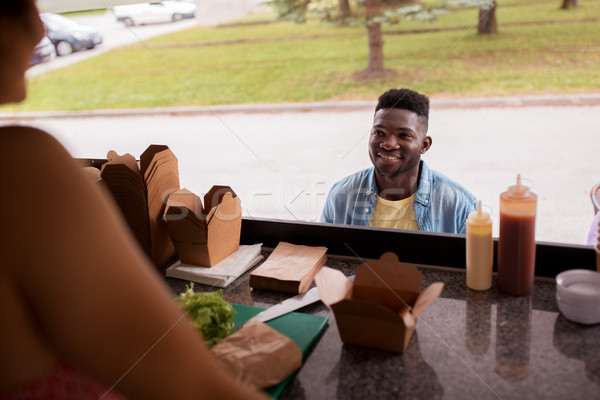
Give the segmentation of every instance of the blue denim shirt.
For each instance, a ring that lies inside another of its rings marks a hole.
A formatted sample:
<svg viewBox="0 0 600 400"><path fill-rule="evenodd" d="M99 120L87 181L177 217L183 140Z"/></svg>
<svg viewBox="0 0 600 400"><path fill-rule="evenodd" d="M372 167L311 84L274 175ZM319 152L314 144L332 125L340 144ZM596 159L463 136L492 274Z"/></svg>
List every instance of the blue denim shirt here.
<svg viewBox="0 0 600 400"><path fill-rule="evenodd" d="M421 160L419 181L413 204L416 213L417 225L421 231L453 233L466 233L466 222L469 213L476 210L476 198L462 186L443 175L429 168L425 162ZM374 167L370 167L347 177L336 183L329 192L321 217L321 222L330 223L369 226L369 222L375 209L378 192L376 183Z"/></svg>

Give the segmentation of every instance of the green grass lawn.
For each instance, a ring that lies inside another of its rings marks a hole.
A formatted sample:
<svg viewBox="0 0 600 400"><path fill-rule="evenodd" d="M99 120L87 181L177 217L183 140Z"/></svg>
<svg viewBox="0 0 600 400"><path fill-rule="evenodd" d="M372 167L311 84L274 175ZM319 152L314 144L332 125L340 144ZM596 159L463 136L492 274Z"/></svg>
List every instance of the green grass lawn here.
<svg viewBox="0 0 600 400"><path fill-rule="evenodd" d="M559 0L524 3L511 0L500 4L497 12L500 34L493 36L480 36L472 29L413 34L385 34L386 68L397 70L397 78L367 82L355 82L354 73L366 67L368 52L365 28L330 26L313 21L300 25L287 22L219 28L195 28L153 39L142 45L133 45L30 79L28 100L18 107L3 107L2 111L72 110L171 106L373 99L389 87L410 87L433 96L478 96L591 92L600 90L600 21L518 26L509 23L526 21L600 18L600 0L580 0L578 10L559 11ZM433 27L473 26L477 19L477 9L463 9L441 16L435 23L408 22L384 28L388 31ZM241 43L208 45L205 41L247 40ZM167 46L177 42L178 47Z"/></svg>

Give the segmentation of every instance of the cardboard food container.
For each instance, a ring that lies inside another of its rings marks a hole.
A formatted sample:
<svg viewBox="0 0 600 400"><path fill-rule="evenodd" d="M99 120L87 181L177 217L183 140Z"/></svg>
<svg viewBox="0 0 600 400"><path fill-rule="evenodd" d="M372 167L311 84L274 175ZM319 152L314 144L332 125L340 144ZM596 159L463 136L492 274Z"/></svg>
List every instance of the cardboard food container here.
<svg viewBox="0 0 600 400"><path fill-rule="evenodd" d="M240 199L229 186L213 186L209 192L204 196L204 207L201 199L185 188L172 193L168 198L164 214L168 231L178 256L182 263L210 267L215 265L238 250L240 241L242 214Z"/></svg>
<svg viewBox="0 0 600 400"><path fill-rule="evenodd" d="M132 233L156 267L160 268L172 259L175 255L175 250L167 231L167 227L162 218L167 196L180 188L178 168L178 160L169 148L164 145L150 145L140 157L139 167L135 157L128 153L122 156L111 150L107 155L107 161L101 166L101 177L103 185L108 189L120 210Z"/></svg>
<svg viewBox="0 0 600 400"><path fill-rule="evenodd" d="M434 300L439 297L443 289L444 284L440 282L433 283L421 292L422 274L415 266L400 263L395 253L384 253L380 259L366 262L357 269L353 285L340 271L325 267L318 273L315 280L320 294L321 300L333 310L342 342L401 353L405 351L415 328L417 319Z"/></svg>

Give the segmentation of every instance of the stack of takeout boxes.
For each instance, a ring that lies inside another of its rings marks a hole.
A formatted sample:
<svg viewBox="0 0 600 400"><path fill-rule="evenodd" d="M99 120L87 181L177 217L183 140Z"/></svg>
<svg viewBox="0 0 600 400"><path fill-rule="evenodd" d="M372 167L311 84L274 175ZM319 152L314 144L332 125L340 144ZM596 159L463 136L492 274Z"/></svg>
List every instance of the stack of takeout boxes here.
<svg viewBox="0 0 600 400"><path fill-rule="evenodd" d="M139 165L133 156L129 154L120 157L115 151L110 151L107 156L108 162L102 166L101 179L114 198L132 232L141 246L156 266L160 268L173 258L175 254L174 248L167 231L167 227L163 219L164 204L169 195L180 188L177 158L167 146L161 145L152 145L141 155Z"/></svg>
<svg viewBox="0 0 600 400"><path fill-rule="evenodd" d="M229 186L213 186L209 192L204 196L204 207L201 199L193 193L184 188L169 195L165 211L165 217L169 234L173 242L178 256L182 263L210 267L215 265L239 249L241 230L241 200Z"/></svg>
<svg viewBox="0 0 600 400"><path fill-rule="evenodd" d="M407 347L416 325L417 318L441 293L444 285L440 282L433 283L421 292L422 274L415 266L400 263L395 253L384 253L379 260L367 261L358 268L353 285L340 271L325 267L316 275L316 282L321 300L333 309L341 339L345 343L392 351L402 353Z"/></svg>

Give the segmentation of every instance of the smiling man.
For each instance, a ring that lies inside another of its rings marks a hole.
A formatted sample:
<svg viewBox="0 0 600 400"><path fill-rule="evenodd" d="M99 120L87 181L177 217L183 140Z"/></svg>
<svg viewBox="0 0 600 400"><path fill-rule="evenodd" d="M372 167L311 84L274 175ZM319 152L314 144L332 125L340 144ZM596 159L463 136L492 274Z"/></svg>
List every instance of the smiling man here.
<svg viewBox="0 0 600 400"><path fill-rule="evenodd" d="M321 218L321 222L390 228L452 233L465 233L468 214L476 209L476 198L459 184L429 168L421 158L432 145L431 137L427 136L429 112L429 98L410 89L390 89L379 97L369 141L369 154L373 166L342 179L333 186L328 196Z"/></svg>

